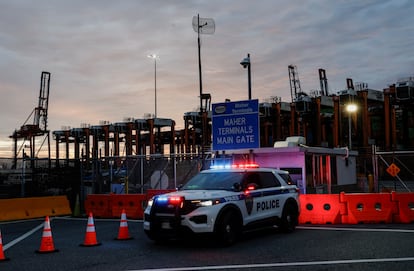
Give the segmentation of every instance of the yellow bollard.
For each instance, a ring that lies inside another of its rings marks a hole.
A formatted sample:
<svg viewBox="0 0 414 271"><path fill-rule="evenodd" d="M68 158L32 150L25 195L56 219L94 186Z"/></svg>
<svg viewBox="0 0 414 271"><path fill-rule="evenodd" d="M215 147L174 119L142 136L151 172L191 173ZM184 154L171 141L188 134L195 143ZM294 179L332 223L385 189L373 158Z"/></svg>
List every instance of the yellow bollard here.
<svg viewBox="0 0 414 271"><path fill-rule="evenodd" d="M373 174L368 174L368 175L367 179L368 177L369 192L372 193L374 192L374 178Z"/></svg>

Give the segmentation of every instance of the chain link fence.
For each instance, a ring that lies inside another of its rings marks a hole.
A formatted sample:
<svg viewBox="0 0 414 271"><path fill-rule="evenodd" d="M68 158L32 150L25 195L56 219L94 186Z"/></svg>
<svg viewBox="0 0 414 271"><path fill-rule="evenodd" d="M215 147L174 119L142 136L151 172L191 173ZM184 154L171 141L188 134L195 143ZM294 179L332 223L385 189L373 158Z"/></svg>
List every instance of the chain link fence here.
<svg viewBox="0 0 414 271"><path fill-rule="evenodd" d="M166 155L157 154L153 155L120 156L116 157L112 156L95 159L51 159L17 159L17 164L13 167L14 160L10 158L0 158L0 198L33 197L55 195L67 195L73 204L77 196L84 199L89 194L105 194L113 192L120 193L134 193L145 194L148 189L173 189L185 183L202 169L209 168L212 161L208 158L202 159L200 154L174 154ZM367 168L360 168L359 172L367 173L358 177L358 181L361 185L361 191L368 192L370 185L378 192L391 190L401 192L414 191L414 151L396 152L381 152L374 149L371 153L366 155L364 164ZM396 176L391 176L387 170L392 163L400 170ZM113 186L123 187L115 191L112 190ZM373 179L372 185L369 177L372 173ZM208 152L205 157L211 157Z"/></svg>
<svg viewBox="0 0 414 271"><path fill-rule="evenodd" d="M186 182L203 168L209 168L210 159L203 159L197 154L178 154L164 155L157 154L153 155L144 155L116 157L104 157L97 159L51 159L18 159L14 167L12 159L0 158L0 198L30 197L54 195L67 195L73 203L78 195L83 199L88 194L104 194L114 192L112 188L118 186L123 188L114 191L118 193L145 193L149 189L173 189Z"/></svg>
<svg viewBox="0 0 414 271"><path fill-rule="evenodd" d="M375 175L374 181L378 191L387 192L391 191L404 192L414 192L414 151L377 151L374 147L373 151L374 177Z"/></svg>
<svg viewBox="0 0 414 271"><path fill-rule="evenodd" d="M102 193L109 192L110 185L121 184L125 186L125 193L145 193L149 189L174 189L180 185L185 184L189 179L200 171L203 167L209 167L210 161L202 160L199 156L180 154L172 155L142 155L123 157L106 157L98 161L98 166L91 169L83 171L84 180L87 184L88 181L95 183L92 193Z"/></svg>

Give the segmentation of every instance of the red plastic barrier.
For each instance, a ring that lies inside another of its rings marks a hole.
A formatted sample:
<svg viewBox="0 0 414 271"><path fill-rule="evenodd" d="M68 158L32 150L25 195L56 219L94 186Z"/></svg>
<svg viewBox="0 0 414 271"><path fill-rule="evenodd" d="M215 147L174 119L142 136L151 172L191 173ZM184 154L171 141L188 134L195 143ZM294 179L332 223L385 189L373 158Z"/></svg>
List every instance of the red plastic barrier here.
<svg viewBox="0 0 414 271"><path fill-rule="evenodd" d="M345 211L345 204L339 202L339 194L301 194L300 197L300 210L299 223L304 224L340 224L342 220L341 221L341 216Z"/></svg>
<svg viewBox="0 0 414 271"><path fill-rule="evenodd" d="M398 223L414 223L414 193L400 193L392 192L391 196L393 202L396 202L398 209L398 213L394 215L393 220L393 222Z"/></svg>
<svg viewBox="0 0 414 271"><path fill-rule="evenodd" d="M100 217L105 218L110 217L112 216L111 205L111 200L110 195L106 194L89 194L86 199L84 205L86 213L88 213L92 212L95 217Z"/></svg>
<svg viewBox="0 0 414 271"><path fill-rule="evenodd" d="M111 207L112 212L111 215L113 217L121 217L122 211L124 209L128 218L139 219L143 218L144 207L146 204L146 194L112 194L111 197L112 206Z"/></svg>
<svg viewBox="0 0 414 271"><path fill-rule="evenodd" d="M365 194L345 194L343 191L340 195L340 202L345 203L347 207L346 212L342 217L342 224L352 224L375 223L392 223L393 219L393 215L398 212L396 203L391 200L391 193Z"/></svg>
<svg viewBox="0 0 414 271"><path fill-rule="evenodd" d="M174 189L148 189L147 192L147 200L151 199L152 197L156 195L168 193L177 191Z"/></svg>

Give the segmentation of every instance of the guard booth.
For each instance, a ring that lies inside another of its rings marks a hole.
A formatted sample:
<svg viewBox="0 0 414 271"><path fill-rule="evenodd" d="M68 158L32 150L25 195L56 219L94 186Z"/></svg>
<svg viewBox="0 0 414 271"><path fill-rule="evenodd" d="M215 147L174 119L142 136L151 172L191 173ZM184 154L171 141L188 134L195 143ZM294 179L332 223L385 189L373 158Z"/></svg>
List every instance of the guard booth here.
<svg viewBox="0 0 414 271"><path fill-rule="evenodd" d="M222 158L231 159L233 163L241 163L252 162L256 163L261 167L266 167L275 168L288 171L296 184L303 194L314 194L337 193L354 188L357 184L356 161L357 151L350 151L346 148L335 148L309 147L305 145L305 139L302 137L288 137L285 141L275 142L274 147L250 149L227 150L220 153L216 152L214 159L218 159Z"/></svg>

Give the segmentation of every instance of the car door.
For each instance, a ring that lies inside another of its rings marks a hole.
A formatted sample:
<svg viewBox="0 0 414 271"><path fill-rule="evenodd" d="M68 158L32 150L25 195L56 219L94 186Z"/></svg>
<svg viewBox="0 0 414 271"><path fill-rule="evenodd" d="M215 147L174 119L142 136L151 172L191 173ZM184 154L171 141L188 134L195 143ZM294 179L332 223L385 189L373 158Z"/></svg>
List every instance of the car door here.
<svg viewBox="0 0 414 271"><path fill-rule="evenodd" d="M251 221L255 221L260 220L279 215L280 210L280 202L277 196L281 193L280 190L280 183L272 172L255 172L248 175L243 182L243 186L246 192L246 201L252 202L252 208L247 219Z"/></svg>
<svg viewBox="0 0 414 271"><path fill-rule="evenodd" d="M262 219L281 215L283 205L280 200L280 196L282 192L281 189L281 184L275 175L271 172L260 172L261 187L260 189L261 193L261 197L258 198L256 203L254 207L259 217Z"/></svg>

